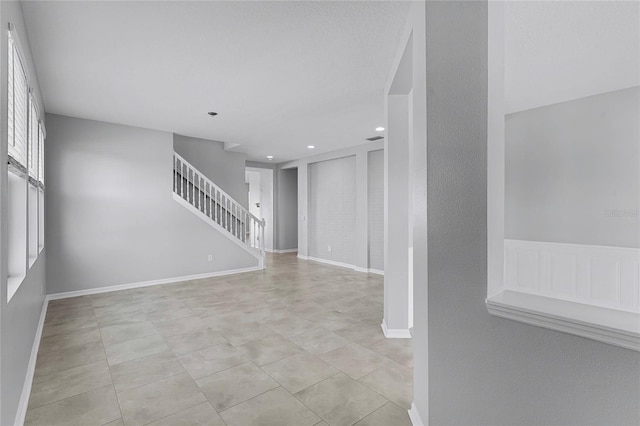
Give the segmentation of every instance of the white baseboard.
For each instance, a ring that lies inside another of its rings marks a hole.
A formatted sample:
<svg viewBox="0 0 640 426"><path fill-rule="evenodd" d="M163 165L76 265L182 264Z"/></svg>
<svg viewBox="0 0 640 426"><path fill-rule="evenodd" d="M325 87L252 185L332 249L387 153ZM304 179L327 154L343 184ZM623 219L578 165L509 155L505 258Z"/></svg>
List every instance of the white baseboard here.
<svg viewBox="0 0 640 426"><path fill-rule="evenodd" d="M40 343L49 300L48 296L44 298L40 316L33 343L29 361L21 394L14 423L16 425L23 425L25 420L30 396L32 387L33 380Z"/></svg>
<svg viewBox="0 0 640 426"><path fill-rule="evenodd" d="M425 425L421 418L421 417L414 402L412 402L411 405L410 410L408 410L408 413L413 426L423 426Z"/></svg>
<svg viewBox="0 0 640 426"><path fill-rule="evenodd" d="M411 333L409 329L390 329L387 327L386 320L383 320L381 327L386 338L412 338Z"/></svg>
<svg viewBox="0 0 640 426"><path fill-rule="evenodd" d="M331 265L355 270L357 272L378 274L379 275L384 275L384 271L379 270L375 269L358 267L354 265L342 262L339 262L310 256L306 256L298 254L298 258L302 260L309 260L317 262Z"/></svg>
<svg viewBox="0 0 640 426"><path fill-rule="evenodd" d="M358 272L369 273L385 276L384 275L384 271L376 269L370 268L364 268L355 266L352 268Z"/></svg>
<svg viewBox="0 0 640 426"><path fill-rule="evenodd" d="M285 249L279 250L280 249L275 249L271 252L278 254L289 253L293 253L298 251L298 248L294 248L292 249Z"/></svg>
<svg viewBox="0 0 640 426"><path fill-rule="evenodd" d="M101 287L97 288L82 290L58 293L48 295L48 300L54 300L81 296L104 293L159 285L170 284L185 281L215 277L262 270L264 267L260 266L231 270L221 271L170 278L125 284Z"/></svg>
<svg viewBox="0 0 640 426"><path fill-rule="evenodd" d="M355 266L347 263L335 261L309 256L307 256L305 260L309 260L334 266L346 268L351 269L355 269Z"/></svg>

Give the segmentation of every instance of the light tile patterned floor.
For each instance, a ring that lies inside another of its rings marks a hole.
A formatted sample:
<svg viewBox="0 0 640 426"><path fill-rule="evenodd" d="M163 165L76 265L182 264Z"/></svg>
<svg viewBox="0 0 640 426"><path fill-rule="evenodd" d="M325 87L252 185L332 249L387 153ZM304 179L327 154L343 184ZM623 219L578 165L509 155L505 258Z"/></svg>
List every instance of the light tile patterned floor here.
<svg viewBox="0 0 640 426"><path fill-rule="evenodd" d="M53 301L48 308L26 421L27 425L205 425L369 425L394 426L411 425L407 413L412 397L412 348L410 340L384 338L381 329L383 288L382 277L300 260L294 254L268 255L268 267L265 271Z"/></svg>

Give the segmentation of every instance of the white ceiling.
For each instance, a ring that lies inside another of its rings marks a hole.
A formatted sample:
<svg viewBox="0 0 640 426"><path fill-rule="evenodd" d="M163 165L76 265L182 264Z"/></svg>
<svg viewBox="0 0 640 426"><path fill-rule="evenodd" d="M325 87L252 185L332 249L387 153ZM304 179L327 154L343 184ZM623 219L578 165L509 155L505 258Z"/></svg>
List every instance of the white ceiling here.
<svg viewBox="0 0 640 426"><path fill-rule="evenodd" d="M640 1L507 1L505 11L505 106L507 112L515 112L624 88L640 85Z"/></svg>
<svg viewBox="0 0 640 426"><path fill-rule="evenodd" d="M92 2L27 2L22 4L43 98L47 112L167 131L240 145L233 149L248 153L248 159L266 161L266 155L275 155L274 163L310 155L307 145L316 145L313 154L364 143L366 138L376 135L374 128L384 123L383 91L408 12L408 4L404 2L213 2ZM214 118L208 117L209 110L220 114Z"/></svg>
<svg viewBox="0 0 640 426"><path fill-rule="evenodd" d="M22 2L29 37L47 112L174 132L191 136L223 141L252 160L266 161L266 155L274 155L274 163L311 155L306 145L316 145L315 154L362 143L384 122L383 91L408 11L408 3L391 1L341 2L227 2L115 1L39 2ZM507 113L524 110L640 84L639 2L507 1L505 13L505 96ZM206 113L213 110L220 114L214 119Z"/></svg>

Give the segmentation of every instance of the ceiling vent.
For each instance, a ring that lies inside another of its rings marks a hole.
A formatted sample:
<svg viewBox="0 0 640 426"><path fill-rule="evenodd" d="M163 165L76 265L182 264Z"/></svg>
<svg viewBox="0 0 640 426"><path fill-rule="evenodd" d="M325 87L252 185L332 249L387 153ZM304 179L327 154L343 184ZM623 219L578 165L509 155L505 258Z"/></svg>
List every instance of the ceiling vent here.
<svg viewBox="0 0 640 426"><path fill-rule="evenodd" d="M366 138L366 140L371 141L371 142L383 139L385 138L381 136L373 136L375 137Z"/></svg>

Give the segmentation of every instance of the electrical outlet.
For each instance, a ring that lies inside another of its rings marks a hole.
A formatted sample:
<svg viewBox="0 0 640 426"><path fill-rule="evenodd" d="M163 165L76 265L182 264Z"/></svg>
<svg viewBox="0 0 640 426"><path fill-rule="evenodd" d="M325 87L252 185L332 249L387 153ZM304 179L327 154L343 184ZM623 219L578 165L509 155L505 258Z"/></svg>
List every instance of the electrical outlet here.
<svg viewBox="0 0 640 426"><path fill-rule="evenodd" d="M329 244L327 251L328 249L328 252L331 252L332 250L332 248Z"/></svg>
<svg viewBox="0 0 640 426"><path fill-rule="evenodd" d="M210 254L209 253L207 261L208 260L210 262L214 261L213 260L213 256L214 255Z"/></svg>

